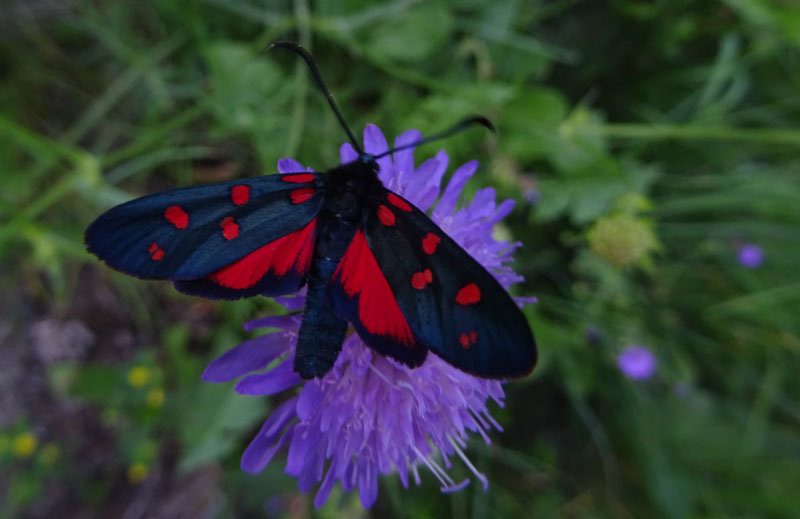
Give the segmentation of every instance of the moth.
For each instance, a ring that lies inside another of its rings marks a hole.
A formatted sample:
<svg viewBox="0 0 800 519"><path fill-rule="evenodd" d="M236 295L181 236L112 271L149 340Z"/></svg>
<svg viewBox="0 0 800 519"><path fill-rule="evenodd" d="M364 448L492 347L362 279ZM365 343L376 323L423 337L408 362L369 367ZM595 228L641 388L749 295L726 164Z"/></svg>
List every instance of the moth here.
<svg viewBox="0 0 800 519"><path fill-rule="evenodd" d="M483 116L466 119L444 132L376 156L365 153L346 124L308 51L293 42L278 42L270 46L292 50L304 59L358 155L357 160L322 171L268 175L171 190L128 201L105 212L85 230L87 249L112 268L139 278L172 281L179 292L207 298L231 300L245 297L287 295L307 287L306 302L295 353L294 370L305 379L323 376L332 368L351 324L371 350L413 368L421 365L430 351L460 370L483 378L510 378L523 376L533 369L537 356L533 334L523 313L495 278L413 204L384 187L377 176L379 157L441 138L474 124L492 126Z"/></svg>

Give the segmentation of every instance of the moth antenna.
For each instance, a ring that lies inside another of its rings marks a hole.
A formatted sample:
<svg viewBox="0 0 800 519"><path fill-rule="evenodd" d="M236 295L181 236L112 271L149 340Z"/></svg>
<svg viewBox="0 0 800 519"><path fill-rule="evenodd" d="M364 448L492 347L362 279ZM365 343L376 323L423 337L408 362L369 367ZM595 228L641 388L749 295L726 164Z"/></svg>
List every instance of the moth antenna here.
<svg viewBox="0 0 800 519"><path fill-rule="evenodd" d="M347 134L353 146L359 155L364 154L354 135L345 121L333 98L332 94L327 87L311 54L303 47L296 43L288 41L279 41L271 44L267 50L268 52L277 47L287 49L294 52L304 59L309 67L318 87L325 96L328 103L335 114L340 124Z"/></svg>
<svg viewBox="0 0 800 519"><path fill-rule="evenodd" d="M423 138L415 142L391 149L381 154L374 157L376 159L392 153L414 147L448 137L474 125L480 125L485 127L490 130L493 134L496 134L496 130L493 124L487 118L478 115L469 117L462 120L446 130L428 137Z"/></svg>

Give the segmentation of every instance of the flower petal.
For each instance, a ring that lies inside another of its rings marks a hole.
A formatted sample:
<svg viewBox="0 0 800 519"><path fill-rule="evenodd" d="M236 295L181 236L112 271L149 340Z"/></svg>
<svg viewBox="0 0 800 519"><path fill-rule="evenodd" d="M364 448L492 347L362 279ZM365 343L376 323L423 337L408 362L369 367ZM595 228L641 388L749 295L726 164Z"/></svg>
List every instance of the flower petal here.
<svg viewBox="0 0 800 519"><path fill-rule="evenodd" d="M358 480L358 485L359 497L363 507L365 508L369 508L373 505L377 498L378 489L377 482L377 474L372 463L364 463L359 467Z"/></svg>
<svg viewBox="0 0 800 519"><path fill-rule="evenodd" d="M463 189L467 182L475 172L478 166L478 162L473 160L466 163L457 169L454 173L433 213L433 220L437 222L447 217L452 215L454 209Z"/></svg>
<svg viewBox="0 0 800 519"><path fill-rule="evenodd" d="M367 124L365 128L363 136L365 153L366 152L373 155L378 155L389 150L387 142L385 137L381 130L374 124ZM390 163L392 158L387 157Z"/></svg>
<svg viewBox="0 0 800 519"><path fill-rule="evenodd" d="M392 185L387 187L396 191L402 186L406 185L409 181L409 177L414 171L414 148L410 148L394 153L395 176L392 180ZM397 148L408 145L420 140L423 136L417 129L412 129L404 132L395 138L394 148Z"/></svg>
<svg viewBox="0 0 800 519"><path fill-rule="evenodd" d="M469 485L470 481L469 479L465 479L459 483L452 486L447 487L443 487L440 489L442 493L453 493L461 491ZM484 487L484 491L488 490Z"/></svg>
<svg viewBox="0 0 800 519"><path fill-rule="evenodd" d="M324 395L320 381L312 380L305 384L298 399L297 406L297 416L302 421L307 421L311 419L315 410L317 409Z"/></svg>
<svg viewBox="0 0 800 519"><path fill-rule="evenodd" d="M489 223L493 225L503 219L510 214L515 206L515 200L511 199L507 199L502 202L497 208L494 215L490 218Z"/></svg>
<svg viewBox="0 0 800 519"><path fill-rule="evenodd" d="M418 167L403 194L408 199L423 211L427 211L439 195L441 188L441 181L446 171L450 159L444 150L440 150L437 154L435 158L427 160Z"/></svg>
<svg viewBox="0 0 800 519"><path fill-rule="evenodd" d="M307 459L312 448L318 446L319 436L312 433L310 425L306 422L302 422L295 427L292 435L292 439L287 457L287 463L285 469L286 473L295 477L299 477L307 465Z"/></svg>
<svg viewBox="0 0 800 519"><path fill-rule="evenodd" d="M351 143L347 142L340 147L340 160L341 164L345 164L354 161L358 159L358 154L353 147Z"/></svg>
<svg viewBox="0 0 800 519"><path fill-rule="evenodd" d="M292 362L290 358L269 372L250 375L242 379L234 388L237 393L251 395L269 395L278 393L302 382L302 378L293 370Z"/></svg>
<svg viewBox="0 0 800 519"><path fill-rule="evenodd" d="M240 468L245 471L254 474L261 472L269 463L277 452L283 448L291 440L291 431L288 431L278 439L278 442L262 451L257 459L254 454L249 456L246 449L242 459ZM246 460L245 455L252 459Z"/></svg>
<svg viewBox="0 0 800 519"><path fill-rule="evenodd" d="M241 461L241 469L251 473L257 473L263 470L277 450L287 442L291 435L287 432L281 435L281 431L295 416L294 410L297 398L288 400L272 411L271 415L243 453ZM280 436L280 440L276 445L275 441Z"/></svg>
<svg viewBox="0 0 800 519"><path fill-rule="evenodd" d="M514 300L520 308L524 307L525 305L538 303L538 297L532 296L533 297L528 297L514 296L513 298Z"/></svg>
<svg viewBox="0 0 800 519"><path fill-rule="evenodd" d="M285 329L293 326L295 319L293 315L280 315L278 316L269 316L249 321L244 324L243 329L249 331L261 328L272 328Z"/></svg>
<svg viewBox="0 0 800 519"><path fill-rule="evenodd" d="M230 381L252 371L264 369L271 362L289 348L282 334L276 333L264 335L252 340L243 342L210 363L201 377L202 381L218 383Z"/></svg>
<svg viewBox="0 0 800 519"><path fill-rule="evenodd" d="M283 158L278 160L277 165L278 172L283 174L286 173L309 171L311 169L305 167L294 159L290 158Z"/></svg>
<svg viewBox="0 0 800 519"><path fill-rule="evenodd" d="M289 311L296 311L304 308L306 300L305 295L305 287L298 294L291 296L287 296L275 297L274 300L285 308Z"/></svg>
<svg viewBox="0 0 800 519"><path fill-rule="evenodd" d="M469 209L473 218L477 220L488 220L495 211L495 190L490 187L477 190L472 200L469 205Z"/></svg>
<svg viewBox="0 0 800 519"><path fill-rule="evenodd" d="M316 448L312 449L306 459L306 465L298 477L298 489L302 492L308 492L312 488L314 484L322 479L324 467L325 459L319 445L316 445Z"/></svg>
<svg viewBox="0 0 800 519"><path fill-rule="evenodd" d="M334 485L337 480L336 473L333 466L330 466L328 471L318 491L315 496L314 502L315 508L321 508L327 500Z"/></svg>
<svg viewBox="0 0 800 519"><path fill-rule="evenodd" d="M406 464L406 460L405 456L396 458L395 462L397 473L399 477L404 488L408 489L408 469Z"/></svg>
<svg viewBox="0 0 800 519"><path fill-rule="evenodd" d="M364 133L364 149L366 153L376 156L381 154L389 150L387 142L384 135L378 127L372 124L368 124L365 128ZM394 175L394 170L392 158L388 155L376 160L379 166L379 177L386 187Z"/></svg>

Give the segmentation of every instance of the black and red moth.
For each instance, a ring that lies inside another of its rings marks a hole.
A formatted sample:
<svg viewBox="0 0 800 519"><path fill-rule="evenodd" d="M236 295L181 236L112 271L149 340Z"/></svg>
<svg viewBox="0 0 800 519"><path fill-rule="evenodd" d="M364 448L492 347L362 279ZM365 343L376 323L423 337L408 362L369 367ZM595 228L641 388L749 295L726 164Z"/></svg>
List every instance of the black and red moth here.
<svg viewBox="0 0 800 519"><path fill-rule="evenodd" d="M91 224L84 235L88 249L113 268L139 278L171 280L179 292L214 299L235 299L260 295L275 296L293 293L307 285L306 304L297 342L294 369L302 378L322 377L332 368L351 323L365 343L375 351L413 368L422 364L429 350L460 370L484 378L507 378L523 376L532 370L537 356L533 335L523 313L495 278L414 205L381 185L376 157L363 152L345 122L323 82L309 53L297 44L281 41L272 46L290 49L304 57L360 158L325 171L278 174L172 190L136 199L110 209ZM461 122L452 129L407 147L446 136L472 123L490 124L479 116Z"/></svg>

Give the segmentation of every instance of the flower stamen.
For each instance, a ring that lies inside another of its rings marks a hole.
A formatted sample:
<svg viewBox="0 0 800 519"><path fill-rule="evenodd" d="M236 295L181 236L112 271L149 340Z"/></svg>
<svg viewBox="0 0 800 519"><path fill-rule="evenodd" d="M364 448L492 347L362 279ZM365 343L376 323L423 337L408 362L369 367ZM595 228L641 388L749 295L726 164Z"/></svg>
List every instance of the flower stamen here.
<svg viewBox="0 0 800 519"><path fill-rule="evenodd" d="M462 450L456 441L451 437L449 437L450 442L456 452L462 460L478 479L481 481L484 491L488 490L489 483L487 477L476 468Z"/></svg>
<svg viewBox="0 0 800 519"><path fill-rule="evenodd" d="M430 458L425 456L414 446L413 450L417 456L417 459L426 465L434 476L438 479L442 486L440 489L443 493L455 492L464 488L469 484L469 479L466 479L457 484L443 468ZM415 474L418 486L420 484L418 475L415 470Z"/></svg>

